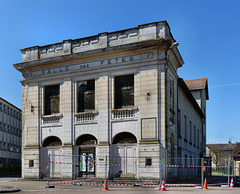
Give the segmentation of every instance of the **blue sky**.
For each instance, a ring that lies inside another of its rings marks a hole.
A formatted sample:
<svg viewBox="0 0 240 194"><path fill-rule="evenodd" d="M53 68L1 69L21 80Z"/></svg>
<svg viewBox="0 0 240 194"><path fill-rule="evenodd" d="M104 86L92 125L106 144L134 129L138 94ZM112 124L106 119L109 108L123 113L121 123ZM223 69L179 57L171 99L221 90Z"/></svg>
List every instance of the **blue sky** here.
<svg viewBox="0 0 240 194"><path fill-rule="evenodd" d="M109 32L134 27L140 24L165 20L169 23L174 38L180 43L178 48L185 62L182 68L178 68L178 73L184 80L197 78L208 77L210 99L207 104L207 143L227 143L230 137L233 142L240 141L240 102L239 98L240 94L240 68L238 59L240 40L239 36L240 28L240 0L167 0L65 0L0 0L0 96L15 105L21 108L21 74L14 69L12 65L21 61L21 56L20 49L37 45L41 46L58 42L68 39L74 39L97 34L101 32Z"/></svg>

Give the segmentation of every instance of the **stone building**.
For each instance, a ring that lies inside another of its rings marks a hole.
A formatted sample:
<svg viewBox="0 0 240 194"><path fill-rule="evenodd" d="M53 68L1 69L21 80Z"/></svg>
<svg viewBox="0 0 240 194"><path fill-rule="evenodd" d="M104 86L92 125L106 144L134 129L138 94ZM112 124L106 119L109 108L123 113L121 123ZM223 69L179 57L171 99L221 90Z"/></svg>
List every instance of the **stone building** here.
<svg viewBox="0 0 240 194"><path fill-rule="evenodd" d="M220 144L207 144L206 147L206 156L212 158L212 167L216 169L217 169L217 166L226 166L227 162L233 160L233 155L232 157L235 147L236 147L236 143L234 143L228 142L230 143Z"/></svg>
<svg viewBox="0 0 240 194"><path fill-rule="evenodd" d="M21 163L21 158L22 136L22 126L21 117L22 111L18 108L7 101L0 97L0 175L4 172L4 176L6 173L4 169L7 169L8 173L18 170L20 171Z"/></svg>
<svg viewBox="0 0 240 194"><path fill-rule="evenodd" d="M234 165L233 168L234 174L235 176L239 176L240 178L240 143L238 142L237 141L233 152L232 155L234 161Z"/></svg>
<svg viewBox="0 0 240 194"><path fill-rule="evenodd" d="M208 97L207 79L200 79L201 86L189 90L188 84L199 83L199 80L184 81L178 77L177 70L184 63L177 47L178 45L171 33L170 28L166 21L162 21L142 25L129 29L108 33L100 33L94 36L71 40L65 40L59 43L43 46L38 46L22 49L22 62L13 66L22 73L23 109L23 153L22 174L24 178L40 178L47 175L49 167L47 162L51 161L50 172L51 176L56 177L89 176L104 177L106 172L108 177L125 176L139 178L161 178L167 176L175 177L180 175L177 170L171 170L167 172L160 166L166 163L171 164L183 161L190 164L195 157L205 156L206 129L205 120L206 101ZM108 165L107 172L105 168L105 161ZM69 165L73 161L78 165ZM177 157L184 158L178 162Z"/></svg>

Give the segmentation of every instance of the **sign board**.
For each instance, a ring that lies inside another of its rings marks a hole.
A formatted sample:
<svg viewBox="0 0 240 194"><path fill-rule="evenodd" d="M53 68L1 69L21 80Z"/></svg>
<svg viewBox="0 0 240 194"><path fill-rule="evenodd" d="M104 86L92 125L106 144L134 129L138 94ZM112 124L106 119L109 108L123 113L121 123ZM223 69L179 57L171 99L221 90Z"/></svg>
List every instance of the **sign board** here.
<svg viewBox="0 0 240 194"><path fill-rule="evenodd" d="M165 163L167 163L167 160L162 161Z"/></svg>

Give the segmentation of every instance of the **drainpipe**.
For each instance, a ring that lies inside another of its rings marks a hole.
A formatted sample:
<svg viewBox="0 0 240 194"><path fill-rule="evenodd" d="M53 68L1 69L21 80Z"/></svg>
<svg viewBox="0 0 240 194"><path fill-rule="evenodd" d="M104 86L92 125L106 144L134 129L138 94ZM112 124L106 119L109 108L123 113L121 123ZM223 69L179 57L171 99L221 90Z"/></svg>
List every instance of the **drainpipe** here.
<svg viewBox="0 0 240 194"><path fill-rule="evenodd" d="M202 151L202 158L203 156L204 146L203 141L204 143L204 133L203 135L204 127L204 118L202 118L202 149L201 147Z"/></svg>
<svg viewBox="0 0 240 194"><path fill-rule="evenodd" d="M177 115L176 113L177 119L176 127L177 129L177 135L176 133L177 137L177 164L178 162L178 156L179 142L179 136L178 138L179 132L179 113L178 112L179 108L178 110L179 106L179 101L178 103L179 99L179 95L178 97L179 93L178 95L179 89L178 91L179 79L177 82Z"/></svg>

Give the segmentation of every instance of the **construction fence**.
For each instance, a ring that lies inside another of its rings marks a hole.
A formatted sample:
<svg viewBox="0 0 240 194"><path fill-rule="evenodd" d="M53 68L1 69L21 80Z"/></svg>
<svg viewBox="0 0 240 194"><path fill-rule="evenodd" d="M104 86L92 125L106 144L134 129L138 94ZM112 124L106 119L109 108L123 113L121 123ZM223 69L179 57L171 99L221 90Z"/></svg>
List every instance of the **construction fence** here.
<svg viewBox="0 0 240 194"><path fill-rule="evenodd" d="M212 162L210 158L170 158L144 157L126 157L120 156L116 157L102 156L97 156L93 154L84 154L82 155L49 155L49 160L44 165L43 175L48 178L48 184L70 184L74 185L78 184L85 185L103 185L103 181L108 179L109 185L128 186L134 185L147 186L155 186L161 184L163 179L167 182L166 186L192 186L203 185L206 177L211 185L229 185L232 177L234 177L235 183L239 177L235 174L239 168L234 165L234 161L225 160L219 163L221 165L212 165Z"/></svg>

